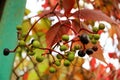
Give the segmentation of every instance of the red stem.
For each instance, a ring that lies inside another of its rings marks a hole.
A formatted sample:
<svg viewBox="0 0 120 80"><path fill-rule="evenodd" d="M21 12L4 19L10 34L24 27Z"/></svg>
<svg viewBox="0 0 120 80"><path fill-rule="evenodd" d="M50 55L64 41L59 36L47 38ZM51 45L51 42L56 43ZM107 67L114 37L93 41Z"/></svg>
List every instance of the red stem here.
<svg viewBox="0 0 120 80"><path fill-rule="evenodd" d="M81 28L79 31L79 32L82 31L82 30L87 32L90 33L94 34L94 33L84 28Z"/></svg>

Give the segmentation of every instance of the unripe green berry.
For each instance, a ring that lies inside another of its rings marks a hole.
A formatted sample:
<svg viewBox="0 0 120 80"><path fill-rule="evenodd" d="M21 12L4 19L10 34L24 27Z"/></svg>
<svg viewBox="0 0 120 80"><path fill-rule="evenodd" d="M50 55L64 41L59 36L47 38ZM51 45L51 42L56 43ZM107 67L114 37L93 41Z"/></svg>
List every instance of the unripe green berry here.
<svg viewBox="0 0 120 80"><path fill-rule="evenodd" d="M35 40L35 42L34 40L32 46L36 48L39 48L40 44L39 41Z"/></svg>
<svg viewBox="0 0 120 80"><path fill-rule="evenodd" d="M92 35L94 34L90 34L88 35L90 40L92 40L94 36Z"/></svg>
<svg viewBox="0 0 120 80"><path fill-rule="evenodd" d="M61 45L60 47L60 51L64 51L67 50L67 46L65 45Z"/></svg>
<svg viewBox="0 0 120 80"><path fill-rule="evenodd" d="M62 38L62 40L67 41L69 40L69 36L67 35L63 35Z"/></svg>
<svg viewBox="0 0 120 80"><path fill-rule="evenodd" d="M91 41L92 44L96 44L97 42L97 40L93 39Z"/></svg>
<svg viewBox="0 0 120 80"><path fill-rule="evenodd" d="M55 63L56 66L60 66L61 64L62 63L58 60L56 60Z"/></svg>
<svg viewBox="0 0 120 80"><path fill-rule="evenodd" d="M36 52L28 52L28 55L33 56L35 53Z"/></svg>
<svg viewBox="0 0 120 80"><path fill-rule="evenodd" d="M69 60L65 60L64 62L64 66L68 67L69 66L71 62Z"/></svg>
<svg viewBox="0 0 120 80"><path fill-rule="evenodd" d="M16 26L17 31L18 30L22 30L22 26L21 25L17 25L19 26Z"/></svg>
<svg viewBox="0 0 120 80"><path fill-rule="evenodd" d="M105 27L106 26L102 23L99 24L99 29L103 30Z"/></svg>
<svg viewBox="0 0 120 80"><path fill-rule="evenodd" d="M22 51L21 47L18 47L15 52L17 53L21 53Z"/></svg>
<svg viewBox="0 0 120 80"><path fill-rule="evenodd" d="M92 30L93 32L97 32L99 29L97 27L93 27Z"/></svg>
<svg viewBox="0 0 120 80"><path fill-rule="evenodd" d="M100 36L99 34L94 34L94 38L95 40L99 40Z"/></svg>
<svg viewBox="0 0 120 80"><path fill-rule="evenodd" d="M58 54L56 56L58 59L62 59L63 58L62 55Z"/></svg>
<svg viewBox="0 0 120 80"><path fill-rule="evenodd" d="M55 73L56 71L57 70L53 67L50 67L49 70L50 73Z"/></svg>
<svg viewBox="0 0 120 80"><path fill-rule="evenodd" d="M74 50L79 50L80 49L80 45L75 45L74 48Z"/></svg>
<svg viewBox="0 0 120 80"><path fill-rule="evenodd" d="M69 52L67 60L68 58L69 61L73 61L75 57L75 53L73 52Z"/></svg>
<svg viewBox="0 0 120 80"><path fill-rule="evenodd" d="M19 46L25 46L25 41L24 40L20 40L19 42Z"/></svg>
<svg viewBox="0 0 120 80"><path fill-rule="evenodd" d="M41 56L37 56L36 59L37 62L42 62L44 59L44 57L40 55Z"/></svg>

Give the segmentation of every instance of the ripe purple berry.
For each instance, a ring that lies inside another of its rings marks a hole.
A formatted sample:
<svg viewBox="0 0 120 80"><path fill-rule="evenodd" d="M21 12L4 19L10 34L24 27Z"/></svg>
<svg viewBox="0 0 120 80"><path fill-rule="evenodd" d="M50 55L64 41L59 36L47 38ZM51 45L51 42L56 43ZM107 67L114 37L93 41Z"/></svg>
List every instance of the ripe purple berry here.
<svg viewBox="0 0 120 80"><path fill-rule="evenodd" d="M93 50L90 48L88 49L86 49L86 54L90 55L93 54Z"/></svg>
<svg viewBox="0 0 120 80"><path fill-rule="evenodd" d="M84 44L88 44L89 43L89 39L87 34L83 34L79 36L80 41Z"/></svg>
<svg viewBox="0 0 120 80"><path fill-rule="evenodd" d="M96 46L94 46L92 47L93 51L97 51L98 49L98 47Z"/></svg>
<svg viewBox="0 0 120 80"><path fill-rule="evenodd" d="M78 56L83 57L84 57L86 53L82 50L79 50L78 52Z"/></svg>
<svg viewBox="0 0 120 80"><path fill-rule="evenodd" d="M3 53L6 57L10 52L11 51L7 48L6 47L3 51Z"/></svg>

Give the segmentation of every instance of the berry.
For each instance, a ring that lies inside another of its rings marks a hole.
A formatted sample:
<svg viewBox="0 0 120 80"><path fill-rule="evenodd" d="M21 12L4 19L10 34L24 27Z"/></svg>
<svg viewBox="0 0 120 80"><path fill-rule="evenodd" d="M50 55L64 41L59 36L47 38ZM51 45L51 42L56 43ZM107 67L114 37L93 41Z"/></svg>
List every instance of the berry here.
<svg viewBox="0 0 120 80"><path fill-rule="evenodd" d="M25 46L25 41L24 40L20 40L19 42L19 46Z"/></svg>
<svg viewBox="0 0 120 80"><path fill-rule="evenodd" d="M92 44L96 44L97 42L97 40L93 39L91 41Z"/></svg>
<svg viewBox="0 0 120 80"><path fill-rule="evenodd" d="M6 57L10 52L11 51L7 48L6 47L3 51L3 53Z"/></svg>
<svg viewBox="0 0 120 80"><path fill-rule="evenodd" d="M35 42L34 40L32 46L36 48L39 48L40 44L39 41L35 40Z"/></svg>
<svg viewBox="0 0 120 80"><path fill-rule="evenodd" d="M80 45L75 45L74 48L74 50L79 50L80 49Z"/></svg>
<svg viewBox="0 0 120 80"><path fill-rule="evenodd" d="M58 66L62 65L61 64L59 60L57 60L56 62L55 60L55 65Z"/></svg>
<svg viewBox="0 0 120 80"><path fill-rule="evenodd" d="M86 49L86 54L90 55L93 54L93 50L89 48L90 49Z"/></svg>
<svg viewBox="0 0 120 80"><path fill-rule="evenodd" d="M62 59L62 55L58 54L56 56L58 59Z"/></svg>
<svg viewBox="0 0 120 80"><path fill-rule="evenodd" d="M42 62L44 59L44 57L42 56L37 56L36 59L37 62Z"/></svg>
<svg viewBox="0 0 120 80"><path fill-rule="evenodd" d="M83 57L84 57L86 53L82 50L79 50L78 52L78 56Z"/></svg>
<svg viewBox="0 0 120 80"><path fill-rule="evenodd" d="M62 38L62 40L67 41L69 40L69 36L67 35L63 35Z"/></svg>
<svg viewBox="0 0 120 80"><path fill-rule="evenodd" d="M96 31L97 33L99 29L97 27L93 27L92 30L92 31L96 33Z"/></svg>
<svg viewBox="0 0 120 80"><path fill-rule="evenodd" d="M22 29L22 25L21 27L20 25L16 27L17 30L21 30Z"/></svg>
<svg viewBox="0 0 120 80"><path fill-rule="evenodd" d="M99 34L99 35L104 32L103 30L100 30L96 33Z"/></svg>
<svg viewBox="0 0 120 80"><path fill-rule="evenodd" d="M98 47L96 46L94 46L92 47L93 51L97 51L98 49Z"/></svg>
<svg viewBox="0 0 120 80"><path fill-rule="evenodd" d="M83 35L79 36L80 41L84 44L88 44L89 43L89 39L87 35L85 34L81 34Z"/></svg>
<svg viewBox="0 0 120 80"><path fill-rule="evenodd" d="M99 24L99 29L102 30L105 28L105 25L102 23Z"/></svg>
<svg viewBox="0 0 120 80"><path fill-rule="evenodd" d="M64 51L67 50L67 46L63 45L60 46L60 51Z"/></svg>
<svg viewBox="0 0 120 80"><path fill-rule="evenodd" d="M75 56L75 53L73 52L69 52L67 60L68 58L69 61L73 61Z"/></svg>
<svg viewBox="0 0 120 80"><path fill-rule="evenodd" d="M28 52L28 55L33 56L35 53L36 52Z"/></svg>
<svg viewBox="0 0 120 80"><path fill-rule="evenodd" d="M49 70L50 73L52 73L56 72L56 69L54 67L50 67Z"/></svg>
<svg viewBox="0 0 120 80"><path fill-rule="evenodd" d="M94 34L94 38L95 40L99 40L100 36L99 34Z"/></svg>
<svg viewBox="0 0 120 80"><path fill-rule="evenodd" d="M70 61L69 60L65 60L64 62L64 66L68 67L70 65Z"/></svg>
<svg viewBox="0 0 120 80"><path fill-rule="evenodd" d="M94 34L90 34L88 35L90 40L92 40L94 36L92 35Z"/></svg>
<svg viewBox="0 0 120 80"><path fill-rule="evenodd" d="M22 51L21 47L18 47L15 52L17 53L21 53Z"/></svg>

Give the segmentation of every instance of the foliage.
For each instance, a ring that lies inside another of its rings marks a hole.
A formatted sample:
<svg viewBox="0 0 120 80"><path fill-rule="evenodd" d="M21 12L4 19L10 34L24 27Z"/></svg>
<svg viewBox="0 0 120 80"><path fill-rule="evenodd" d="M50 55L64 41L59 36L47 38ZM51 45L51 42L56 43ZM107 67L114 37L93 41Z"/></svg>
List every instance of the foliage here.
<svg viewBox="0 0 120 80"><path fill-rule="evenodd" d="M120 51L120 41L119 24L120 14L119 5L120 1L118 0L83 0L85 1L79 0L45 0L45 3L41 6L45 9L33 17L25 19L21 25L17 27L17 35L18 43L16 47L12 52L15 52L16 54L15 62L14 63L15 65L13 69L13 77L16 76L17 78L21 78L23 80L58 80L56 79L63 80L115 80L119 80L120 78L120 69L116 69L116 68L112 63L108 63L105 59L104 55L105 47L101 45L101 41L100 43L101 36L107 33L109 34L108 38L111 38L113 41L112 45L115 46L114 39L115 41L114 36L116 33L118 42L116 49ZM118 51L113 51L115 52L109 52L108 54L109 58L117 59L120 60L120 56L116 54L120 52L118 52ZM89 63L87 66L91 67L88 70L83 67L83 63L84 64L86 60L86 55L89 59ZM86 8L85 4L91 4L93 7L93 9ZM29 10L25 10L25 16L29 16ZM104 22L108 22L111 26L110 28L106 26ZM97 60L101 61L107 65L104 65L100 63L97 65ZM37 19L33 22L31 22L32 18L36 18L37 17L40 19ZM109 71L108 72L105 70L109 69ZM20 42L24 42L24 45ZM113 16L114 20L111 18ZM66 36L63 38L64 34ZM64 20L61 18L65 18ZM98 23L97 27L96 23ZM55 17L56 19L52 18ZM82 1L83 3L80 2Z"/></svg>

